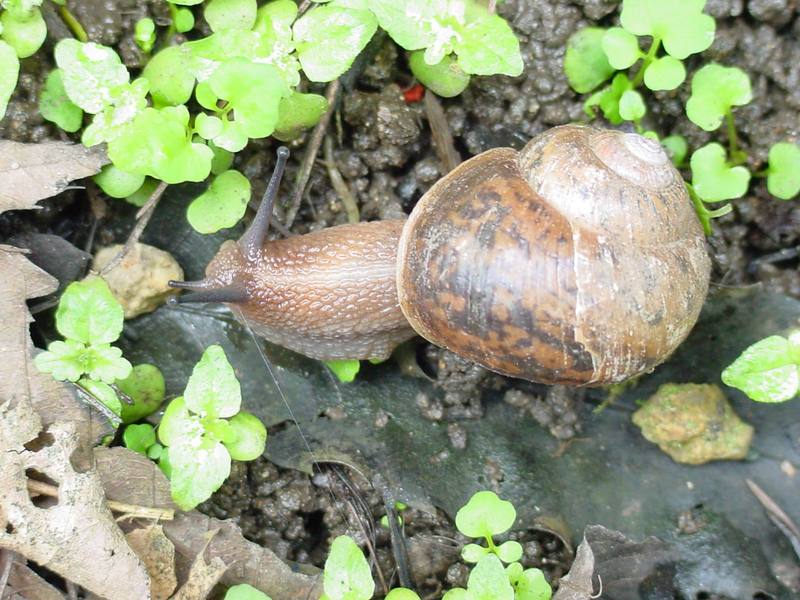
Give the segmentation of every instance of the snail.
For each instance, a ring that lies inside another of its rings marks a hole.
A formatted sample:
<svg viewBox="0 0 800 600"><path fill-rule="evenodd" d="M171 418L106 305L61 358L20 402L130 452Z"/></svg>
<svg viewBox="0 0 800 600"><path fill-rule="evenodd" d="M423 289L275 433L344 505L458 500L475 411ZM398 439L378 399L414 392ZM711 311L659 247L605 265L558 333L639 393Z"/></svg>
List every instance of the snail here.
<svg viewBox="0 0 800 600"><path fill-rule="evenodd" d="M264 339L321 360L386 358L398 344L416 334L503 375L546 383L601 385L618 382L650 370L667 358L683 340L696 321L707 292L710 269L703 233L685 189L683 180L657 142L635 134L567 124L535 136L521 151L497 147L466 161L442 178L420 199L407 220L391 220L344 225L284 239L264 241L273 204L289 151L279 148L277 164L254 221L240 240L225 242L199 282L172 282L173 286L193 290L178 301L226 302Z"/></svg>

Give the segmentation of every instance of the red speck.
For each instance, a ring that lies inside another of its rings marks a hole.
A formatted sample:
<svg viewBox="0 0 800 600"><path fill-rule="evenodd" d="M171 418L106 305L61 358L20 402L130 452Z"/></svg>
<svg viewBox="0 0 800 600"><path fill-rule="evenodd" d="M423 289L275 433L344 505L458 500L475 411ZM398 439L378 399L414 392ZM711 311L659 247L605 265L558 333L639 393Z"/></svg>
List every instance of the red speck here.
<svg viewBox="0 0 800 600"><path fill-rule="evenodd" d="M406 103L415 103L421 101L423 97L425 90L424 86L420 84L416 84L403 92L404 99Z"/></svg>

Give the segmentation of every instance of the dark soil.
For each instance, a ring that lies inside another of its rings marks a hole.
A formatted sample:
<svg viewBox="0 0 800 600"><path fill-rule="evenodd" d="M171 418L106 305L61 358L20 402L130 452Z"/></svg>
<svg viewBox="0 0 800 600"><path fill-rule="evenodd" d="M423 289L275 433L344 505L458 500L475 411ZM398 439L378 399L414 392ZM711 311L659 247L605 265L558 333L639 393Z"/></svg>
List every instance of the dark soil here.
<svg viewBox="0 0 800 600"><path fill-rule="evenodd" d="M562 67L566 41L575 30L592 23L615 24L617 2L609 0L508 0L498 5L521 39L526 68L522 77L476 77L461 96L443 103L457 149L465 158L495 146L521 146L532 136L552 126L584 119L582 99L567 86ZM407 103L402 92L412 84L402 51L387 40L350 90L346 90L331 129L335 140L335 164L357 198L363 220L397 217L407 213L422 194L443 174L433 148L422 102ZM228 482L202 509L210 515L237 520L247 537L269 547L288 560L322 565L331 536L346 532L372 541L378 565L387 581L395 571L387 529L375 523L386 513L379 493L339 471L327 470L312 477L293 471L283 471L263 459L247 464L236 464ZM708 0L708 11L717 18L717 38L709 51L688 61L689 73L708 60L739 66L751 75L754 102L737 110L737 125L753 171L761 169L770 145L779 140L800 141L800 22L794 0ZM714 286L742 286L756 283L800 299L800 201L781 202L768 196L764 183L756 180L748 197L734 202L734 212L716 221L710 241ZM419 397L417 408L429 419L448 421L451 444L456 450L466 442L458 420L481 418L481 393L487 389L504 389L506 402L528 411L558 439L567 440L580 432L575 393L506 380L434 347L419 352L421 367L444 391L442 401ZM411 567L423 591L433 593L443 586L464 585L466 573L455 548L462 542L448 518L409 509L403 513L404 530L409 539ZM131 68L141 65L142 57L132 40L133 25L141 16L166 17L163 1L89 0L76 4L76 14L94 41L115 46ZM57 233L81 248L89 241L93 217L85 194L70 192L45 202L41 212L0 216L0 241L23 229ZM25 59L18 89L0 126L0 138L31 142L65 137L38 115L37 103L44 76L52 66L46 58ZM658 93L647 98L648 112L644 125L664 136L680 132L694 148L722 134L703 132L688 121L682 110L689 91L687 84L678 93ZM322 165L314 168L294 230L301 232L346 222L346 215ZM555 535L524 531L525 563L543 568L556 580L568 566L570 555ZM237 165L253 182L254 198L260 195L272 165L272 140L256 141L237 157ZM125 239L114 217L131 211L118 201L108 199L108 213L95 240ZM306 140L296 141L287 181L292 183Z"/></svg>

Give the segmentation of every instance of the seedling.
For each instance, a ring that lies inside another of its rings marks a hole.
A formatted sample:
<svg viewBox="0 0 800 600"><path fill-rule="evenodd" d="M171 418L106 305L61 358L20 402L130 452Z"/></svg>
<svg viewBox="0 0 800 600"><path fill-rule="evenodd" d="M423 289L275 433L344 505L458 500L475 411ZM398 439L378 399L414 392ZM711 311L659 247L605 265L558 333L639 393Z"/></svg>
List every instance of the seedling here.
<svg viewBox="0 0 800 600"><path fill-rule="evenodd" d="M155 428L149 424L133 424L127 426L123 434L123 444L129 449L146 456L152 460L159 460L163 452L163 446L156 441L156 437Z"/></svg>
<svg viewBox="0 0 800 600"><path fill-rule="evenodd" d="M158 439L166 447L159 461L169 461L164 467L170 474L172 497L182 510L190 510L207 499L219 488L230 473L231 460L247 461L256 459L263 453L267 436L266 429L259 419L250 413L241 411L241 390L234 372L222 348L213 344L208 347L195 367L182 396L170 401L158 428Z"/></svg>
<svg viewBox="0 0 800 600"><path fill-rule="evenodd" d="M642 61L632 79L621 73L615 76L611 86L591 97L584 107L589 111L597 106L611 123L618 124L625 120L632 121L639 127L639 121L646 112L642 96L635 90L643 84L650 90L673 90L685 80L685 69L682 60L709 47L714 39L715 23L712 17L702 13L705 2L664 3L657 0L624 0L620 18L622 26L608 29L588 28L576 32L569 40L564 66L570 85L580 94L594 90L618 71L628 70ZM650 37L651 42L646 52L642 50L638 36Z"/></svg>
<svg viewBox="0 0 800 600"><path fill-rule="evenodd" d="M332 543L329 554L325 563L323 581L324 594L320 600L368 600L373 597L375 586L370 567L363 553L356 543L349 536L339 536Z"/></svg>
<svg viewBox="0 0 800 600"><path fill-rule="evenodd" d="M148 54L152 51L156 40L156 27L154 21L149 18L142 18L135 24L134 35L134 40L141 50Z"/></svg>
<svg viewBox="0 0 800 600"><path fill-rule="evenodd" d="M772 146L769 152L769 165L766 172L768 191L778 198L785 200L795 197L800 191L800 148L796 143L782 142Z"/></svg>
<svg viewBox="0 0 800 600"><path fill-rule="evenodd" d="M356 376L360 370L360 361L355 359L351 359L347 360L338 360L324 361L326 365L342 383L350 383L355 380Z"/></svg>
<svg viewBox="0 0 800 600"><path fill-rule="evenodd" d="M143 418L157 409L164 397L164 378L156 367L144 364L134 367L123 357L120 349L110 344L118 339L123 327L123 310L103 279L94 278L70 284L62 294L55 316L57 330L66 340L49 343L48 350L37 355L33 361L40 371L52 374L56 380L75 382L127 423Z"/></svg>
<svg viewBox="0 0 800 600"><path fill-rule="evenodd" d="M248 584L240 584L232 587L227 590L224 600L271 600L268 595Z"/></svg>
<svg viewBox="0 0 800 600"><path fill-rule="evenodd" d="M794 332L787 337L777 336L770 336L750 346L729 366L722 372L722 379L725 384L741 390L754 401L774 403L787 401L797 396L800 389L800 332Z"/></svg>
<svg viewBox="0 0 800 600"><path fill-rule="evenodd" d="M493 491L481 491L472 496L468 503L457 512L455 522L460 532L471 538L482 538L488 543L486 547L476 544L467 544L462 551L462 558L467 562L477 563L484 554L494 553L507 564L517 561L522 555L522 547L517 541L508 541L498 546L494 543L493 536L501 534L510 529L516 518L516 511L511 503L500 499Z"/></svg>
<svg viewBox="0 0 800 600"><path fill-rule="evenodd" d="M19 59L31 56L42 46L47 34L46 25L39 8L43 0L3 0L0 9L0 119L4 116L8 101L16 86L20 66Z"/></svg>

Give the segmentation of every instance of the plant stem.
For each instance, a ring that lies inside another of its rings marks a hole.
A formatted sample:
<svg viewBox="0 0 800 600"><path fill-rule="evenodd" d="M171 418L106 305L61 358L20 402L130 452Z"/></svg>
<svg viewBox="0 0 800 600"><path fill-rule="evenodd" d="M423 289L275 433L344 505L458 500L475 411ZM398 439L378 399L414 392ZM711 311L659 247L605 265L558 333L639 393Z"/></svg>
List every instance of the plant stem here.
<svg viewBox="0 0 800 600"><path fill-rule="evenodd" d="M632 83L634 89L639 87L643 82L646 70L655 59L658 51L661 45L661 39L657 37L654 37L650 48L645 56L641 67Z"/></svg>
<svg viewBox="0 0 800 600"><path fill-rule="evenodd" d="M729 107L726 112L725 116L726 120L730 160L728 162L729 166L738 166L743 164L747 161L747 156L739 147L738 135L736 129L732 109Z"/></svg>
<svg viewBox="0 0 800 600"><path fill-rule="evenodd" d="M486 542L487 540L488 548L494 553L496 553L497 548L493 541L492 536L485 536Z"/></svg>
<svg viewBox="0 0 800 600"><path fill-rule="evenodd" d="M59 6L59 14L62 20L70 30L76 39L84 43L89 41L88 35L82 25L74 15L70 11L66 4Z"/></svg>
<svg viewBox="0 0 800 600"><path fill-rule="evenodd" d="M176 25L176 21L178 13L178 9L173 3L168 0L167 3L169 9L171 22L167 31L166 36L169 41L175 34L177 30Z"/></svg>

